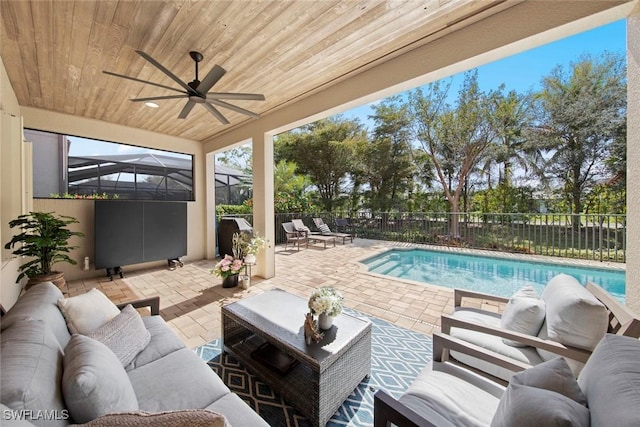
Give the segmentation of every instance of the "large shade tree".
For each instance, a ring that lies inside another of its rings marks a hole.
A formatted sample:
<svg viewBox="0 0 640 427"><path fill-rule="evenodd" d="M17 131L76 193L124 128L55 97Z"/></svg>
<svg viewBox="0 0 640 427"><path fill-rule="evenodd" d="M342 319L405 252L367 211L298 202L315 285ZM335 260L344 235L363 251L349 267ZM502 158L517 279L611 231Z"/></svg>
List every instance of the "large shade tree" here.
<svg viewBox="0 0 640 427"><path fill-rule="evenodd" d="M450 85L437 82L430 84L425 92L418 88L409 95L416 140L430 162L424 163L422 167L435 169L435 174L442 187L451 212L450 233L454 236L459 236L459 219L460 199L469 178L485 151L494 142L494 130L490 124L491 104L490 100L492 95L480 91L477 80L477 71L466 72L454 106L446 102Z"/></svg>
<svg viewBox="0 0 640 427"><path fill-rule="evenodd" d="M542 79L542 90L536 95L539 106L538 122L531 135L541 147L545 147L550 155L547 164L544 178L555 180L563 189L574 213L582 213L584 197L598 181L607 177L606 164L614 142L619 146L624 143L624 129L626 125L626 74L624 58L620 55L608 53L598 58L594 58L588 55L580 57L578 61L570 63L568 70L559 65L547 76Z"/></svg>
<svg viewBox="0 0 640 427"><path fill-rule="evenodd" d="M354 154L354 145L366 138L366 133L359 121L349 120L339 116L321 120L292 131L280 134L275 142L275 155L276 161L284 160L296 163L299 172L307 175L318 191L320 202L325 210L332 211L337 200L342 191L347 175L352 169L351 165Z"/></svg>
<svg viewBox="0 0 640 427"><path fill-rule="evenodd" d="M401 104L400 99L396 97L391 97L372 107L374 112L370 117L375 122L370 142L362 147L361 155L364 180L368 186L367 196L369 207L376 211L387 212L394 208L402 208L401 204L411 184L411 178L414 172L414 168L411 158L410 133L410 120L407 106Z"/></svg>

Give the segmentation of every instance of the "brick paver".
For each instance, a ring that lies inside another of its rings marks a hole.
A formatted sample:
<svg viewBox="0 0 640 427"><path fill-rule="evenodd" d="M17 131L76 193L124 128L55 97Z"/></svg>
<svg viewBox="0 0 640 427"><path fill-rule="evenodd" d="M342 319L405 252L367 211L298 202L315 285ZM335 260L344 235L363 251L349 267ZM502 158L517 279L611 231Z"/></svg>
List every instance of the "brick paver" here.
<svg viewBox="0 0 640 427"><path fill-rule="evenodd" d="M68 282L69 295L77 295L96 287L102 290L116 303L124 302L144 297L159 295L162 316L188 347L194 348L221 336L221 306L228 303L274 288L281 288L306 299L314 289L323 286L333 286L344 294L346 306L406 328L429 334L439 330L441 313L451 313L453 309L453 290L369 273L358 261L394 247L411 247L416 245L360 239L355 239L353 243L326 248L312 247L298 251L290 247L286 252L283 245L276 247L276 277L266 280L254 276L250 289L232 288L222 288L221 279L209 273L216 260L204 260L185 263L184 267L170 272L166 267L130 272L122 279L114 277L112 282L106 277ZM497 311L502 308L494 305L486 308ZM438 250L448 250L439 246Z"/></svg>

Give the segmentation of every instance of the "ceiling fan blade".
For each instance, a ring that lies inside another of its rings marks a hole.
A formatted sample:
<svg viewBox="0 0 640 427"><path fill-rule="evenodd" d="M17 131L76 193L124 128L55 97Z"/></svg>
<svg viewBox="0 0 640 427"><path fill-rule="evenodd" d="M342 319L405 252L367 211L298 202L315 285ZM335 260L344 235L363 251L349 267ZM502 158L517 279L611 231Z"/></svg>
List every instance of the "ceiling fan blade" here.
<svg viewBox="0 0 640 427"><path fill-rule="evenodd" d="M206 94L207 99L225 99L248 100L255 100L264 101L265 99L264 94L240 93L213 92L211 92Z"/></svg>
<svg viewBox="0 0 640 427"><path fill-rule="evenodd" d="M169 70L157 61L143 51L136 50L136 54L137 53L157 68L165 74L172 79L187 91L187 92L192 93L195 91L185 83Z"/></svg>
<svg viewBox="0 0 640 427"><path fill-rule="evenodd" d="M105 74L114 76L142 83L151 85L173 91L183 93L183 91L181 90L164 85L148 81L143 80L136 78L107 71L103 71Z"/></svg>
<svg viewBox="0 0 640 427"><path fill-rule="evenodd" d="M214 65L214 66L197 87L197 91L202 95L206 94L206 92L210 89L223 77L226 72L226 70L218 65Z"/></svg>
<svg viewBox="0 0 640 427"><path fill-rule="evenodd" d="M257 114L245 109L236 106L223 101L213 99L207 101L215 105L226 108L239 113L244 114L253 118L257 118L261 117Z"/></svg>
<svg viewBox="0 0 640 427"><path fill-rule="evenodd" d="M214 106L210 104L205 102L205 103L201 104L212 114L222 123L224 124L228 124L230 123Z"/></svg>
<svg viewBox="0 0 640 427"><path fill-rule="evenodd" d="M181 111L178 117L180 119L185 119L195 105L195 102L194 102L190 100L189 99Z"/></svg>
<svg viewBox="0 0 640 427"><path fill-rule="evenodd" d="M181 94L183 95L178 95L158 96L154 97L138 98L130 99L130 101L135 102L143 102L159 100L173 99L186 98L189 96L186 94Z"/></svg>

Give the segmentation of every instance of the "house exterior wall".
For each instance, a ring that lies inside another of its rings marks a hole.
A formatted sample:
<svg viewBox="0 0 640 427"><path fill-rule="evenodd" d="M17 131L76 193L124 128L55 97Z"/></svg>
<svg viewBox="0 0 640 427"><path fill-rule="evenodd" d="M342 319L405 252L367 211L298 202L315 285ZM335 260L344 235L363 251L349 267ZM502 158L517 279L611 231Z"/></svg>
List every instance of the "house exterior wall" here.
<svg viewBox="0 0 640 427"><path fill-rule="evenodd" d="M10 240L13 234L7 223L22 212L24 194L22 190L22 175L23 153L22 141L20 129L20 107L0 57L0 210L0 241L1 245L0 296L0 303L6 309L10 308L18 298L21 289L20 285L16 283L17 269L20 264L18 259L12 256L10 251L4 249L4 244Z"/></svg>
<svg viewBox="0 0 640 427"><path fill-rule="evenodd" d="M627 19L627 241L626 300L628 306L636 312L640 314L640 281L634 278L640 277L640 228L640 201L640 6L639 4Z"/></svg>

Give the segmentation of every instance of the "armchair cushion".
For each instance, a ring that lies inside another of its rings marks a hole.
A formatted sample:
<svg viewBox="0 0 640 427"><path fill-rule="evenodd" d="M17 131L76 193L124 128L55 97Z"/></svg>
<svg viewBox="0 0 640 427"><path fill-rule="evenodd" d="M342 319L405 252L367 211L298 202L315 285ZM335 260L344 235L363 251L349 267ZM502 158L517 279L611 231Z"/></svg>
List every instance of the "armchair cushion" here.
<svg viewBox="0 0 640 427"><path fill-rule="evenodd" d="M529 335L536 336L538 333L545 319L545 305L544 301L540 300L533 287L527 285L517 291L510 299L505 308L501 318L500 324L502 328ZM503 339L506 344L518 347L524 347L525 345L511 340Z"/></svg>
<svg viewBox="0 0 640 427"><path fill-rule="evenodd" d="M551 340L570 346L592 351L606 333L608 326L608 315L606 307L590 292L573 277L565 274L559 274L549 281L542 292L541 298L546 304L546 324L540 330L538 336L542 338L547 337ZM556 357L553 353L538 351L542 358L546 360Z"/></svg>
<svg viewBox="0 0 640 427"><path fill-rule="evenodd" d="M640 418L640 340L630 337L607 334L597 346L578 378L578 384L588 400L591 413L591 423L592 427L609 426L637 426Z"/></svg>
<svg viewBox="0 0 640 427"><path fill-rule="evenodd" d="M536 427L540 426L553 427L571 426L576 427L583 426L587 427L591 424L589 411L586 407L563 395L549 390L516 384L510 384L501 399L497 409L491 422L491 427L508 427L512 426L525 427Z"/></svg>

